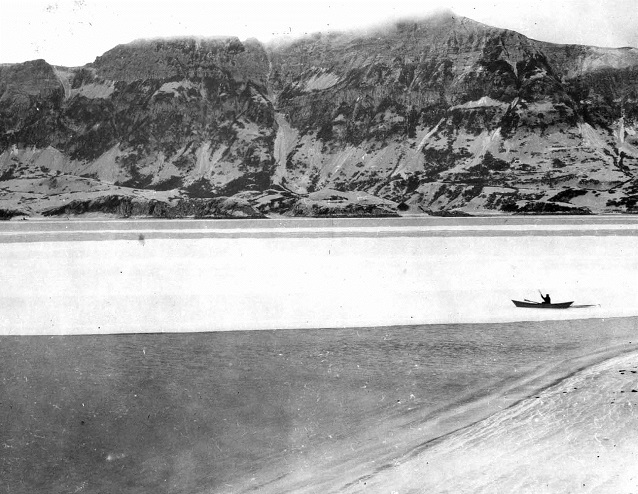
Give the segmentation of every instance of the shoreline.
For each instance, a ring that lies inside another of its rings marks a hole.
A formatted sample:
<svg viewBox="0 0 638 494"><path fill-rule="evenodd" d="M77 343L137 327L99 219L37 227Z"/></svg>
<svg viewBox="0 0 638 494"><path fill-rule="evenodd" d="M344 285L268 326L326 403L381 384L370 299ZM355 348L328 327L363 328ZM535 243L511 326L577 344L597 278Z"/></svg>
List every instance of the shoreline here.
<svg viewBox="0 0 638 494"><path fill-rule="evenodd" d="M450 238L533 237L629 237L638 236L638 218L592 217L577 219L554 216L541 219L516 217L450 218L427 217L409 218L323 219L319 218L241 219L208 220L196 219L177 220L155 219L76 219L72 220L48 219L41 221L0 223L0 244L51 242L183 240L218 239L321 239L344 238L360 239L379 238Z"/></svg>
<svg viewBox="0 0 638 494"><path fill-rule="evenodd" d="M508 427L503 415L514 421L520 409L525 410L537 400L544 400L546 395L554 395L575 379L611 365L618 361L634 359L638 370L638 342L630 342L632 348L626 348L624 344L573 357L500 386L497 390L486 393L478 391L476 397L469 396L466 401L451 403L445 408L423 417L413 417L409 422L393 421L383 426L395 431L393 439L402 445L403 453L397 456L387 451L380 452L371 444L363 450L359 450L356 458L345 457L336 462L325 462L320 458L328 453L315 454L319 463L312 468L316 475L310 477L304 472L273 470L258 477L235 484L230 489L220 489L220 493L245 493L257 490L266 494L293 492L301 494L328 493L389 492L476 492L472 489L448 490L448 485L463 475L451 468L444 479L436 485L419 482L434 474L429 464L433 454L445 469L450 448L449 444L467 436L482 438L486 429L503 426ZM493 492L519 492L515 490L497 489ZM482 455L481 451L473 451L478 458ZM410 476L410 471L414 472L412 480L406 481ZM478 450L482 439L477 439ZM635 384L638 390L638 377Z"/></svg>
<svg viewBox="0 0 638 494"><path fill-rule="evenodd" d="M638 368L638 350L632 350L581 369L523 399L504 410L423 445L422 449L412 452L388 469L381 469L338 490L351 493L367 490L417 490L425 492L475 492L485 490L496 492L602 492L620 492L627 488L635 488L638 478L631 468L638 457L636 445L638 417L632 410L638 403L638 380L635 376Z"/></svg>
<svg viewBox="0 0 638 494"><path fill-rule="evenodd" d="M79 221L90 220L97 221L106 220L139 221L155 220L164 221L237 221L241 222L257 220L267 221L280 220L380 220L415 219L464 220L481 219L520 218L533 219L562 218L568 220L600 218L638 218L638 213L616 211L618 212L596 212L588 214L562 213L557 212L547 213L508 213L500 211L491 212L487 211L469 214L431 214L424 212L410 212L398 211L394 214L367 214L359 216L348 214L296 216L270 212L258 217L252 216L237 216L201 217L194 215L167 217L148 215L138 215L124 216L120 214L94 211L77 214L44 215L39 213L33 214L23 214L0 219L0 223L29 221L30 222L55 221Z"/></svg>
<svg viewBox="0 0 638 494"><path fill-rule="evenodd" d="M204 335L222 333L249 334L255 332L313 331L326 332L346 330L362 331L369 330L377 330L381 328L394 329L416 329L429 326L455 326L460 325L473 327L480 326L505 325L519 323L533 323L569 321L575 323L593 320L606 321L604 320L638 319L638 315L597 315L591 317L556 319L521 319L498 321L480 321L474 322L470 321L456 322L434 322L386 325L345 326L305 327L301 328L293 327L264 328L260 329L214 330L186 331L175 330L159 331L144 331L116 332L58 333L28 334L0 333L0 337L13 338L37 338L46 337L67 338L104 336L105 337L123 337L141 334L146 336L161 335L179 335L187 333L195 333Z"/></svg>

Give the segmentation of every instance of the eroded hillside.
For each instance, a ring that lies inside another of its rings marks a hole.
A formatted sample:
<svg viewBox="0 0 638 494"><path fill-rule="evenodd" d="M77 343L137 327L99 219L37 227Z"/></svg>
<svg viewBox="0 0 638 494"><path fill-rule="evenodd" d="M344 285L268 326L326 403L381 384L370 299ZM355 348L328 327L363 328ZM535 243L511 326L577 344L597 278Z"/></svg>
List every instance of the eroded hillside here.
<svg viewBox="0 0 638 494"><path fill-rule="evenodd" d="M86 200L100 206L99 196L176 205L231 195L244 214L362 215L393 214L397 209L417 212L542 213L635 212L638 199L638 49L610 49L542 43L517 34L446 14L416 22L402 22L370 32L321 34L265 46L255 40L219 39L146 40L116 47L82 68L53 67L42 60L0 67L0 191L4 215L87 210ZM59 209L73 200L82 207Z"/></svg>

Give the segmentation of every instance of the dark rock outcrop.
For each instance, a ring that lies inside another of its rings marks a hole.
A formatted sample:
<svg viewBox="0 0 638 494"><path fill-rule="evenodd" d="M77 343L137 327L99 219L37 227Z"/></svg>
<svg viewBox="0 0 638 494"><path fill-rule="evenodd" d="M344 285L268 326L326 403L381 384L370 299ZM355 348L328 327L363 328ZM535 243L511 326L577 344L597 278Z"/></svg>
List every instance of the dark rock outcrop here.
<svg viewBox="0 0 638 494"><path fill-rule="evenodd" d="M359 204L347 202L333 203L325 201L315 201L303 199L296 202L286 214L293 217L395 217L399 215L391 208L376 204Z"/></svg>
<svg viewBox="0 0 638 494"><path fill-rule="evenodd" d="M90 213L100 213L114 215L121 217L190 218L199 218L223 219L230 218L261 218L265 217L246 202L235 198L220 197L209 199L196 199L180 200L173 203L153 200L144 200L124 196L111 195L85 200L74 200L62 206L46 209L41 213L45 216L59 216L80 215Z"/></svg>
<svg viewBox="0 0 638 494"><path fill-rule="evenodd" d="M30 215L23 210L7 209L1 208L0 211L0 221L4 221L9 220L15 217L21 217L19 216L25 217Z"/></svg>

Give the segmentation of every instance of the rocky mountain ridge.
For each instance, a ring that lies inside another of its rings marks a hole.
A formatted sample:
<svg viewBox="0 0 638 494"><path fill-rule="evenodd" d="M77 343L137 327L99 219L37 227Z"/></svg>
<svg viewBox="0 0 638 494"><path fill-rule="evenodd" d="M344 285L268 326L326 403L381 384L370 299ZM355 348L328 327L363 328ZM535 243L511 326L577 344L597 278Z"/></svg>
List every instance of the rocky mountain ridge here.
<svg viewBox="0 0 638 494"><path fill-rule="evenodd" d="M61 212L105 211L103 204L159 201L168 206L153 210L193 216L204 211L193 202L230 197L231 215L386 215L407 212L449 214L637 212L638 195L638 49L613 49L544 43L447 13L418 21L404 21L365 32L321 33L295 40L268 44L231 38L143 40L115 47L84 67L70 68L53 66L42 60L0 66L0 206L5 216ZM116 210L148 214L148 206L130 209ZM212 209L223 217L224 207Z"/></svg>

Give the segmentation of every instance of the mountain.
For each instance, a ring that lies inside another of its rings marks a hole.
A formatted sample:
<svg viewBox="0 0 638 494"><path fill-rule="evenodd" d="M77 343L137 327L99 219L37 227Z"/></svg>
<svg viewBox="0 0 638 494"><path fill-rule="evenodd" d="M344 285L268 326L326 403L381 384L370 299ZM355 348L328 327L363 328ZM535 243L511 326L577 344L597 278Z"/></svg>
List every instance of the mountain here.
<svg viewBox="0 0 638 494"><path fill-rule="evenodd" d="M638 212L638 49L549 44L447 13L415 21L404 21L365 31L319 33L299 39L265 43L227 38L142 40L115 47L84 67L68 68L49 65L43 59L0 67L0 216L98 211L116 214L201 214L205 216L320 215L391 215L401 211L441 214ZM104 203L118 206L105 210Z"/></svg>

